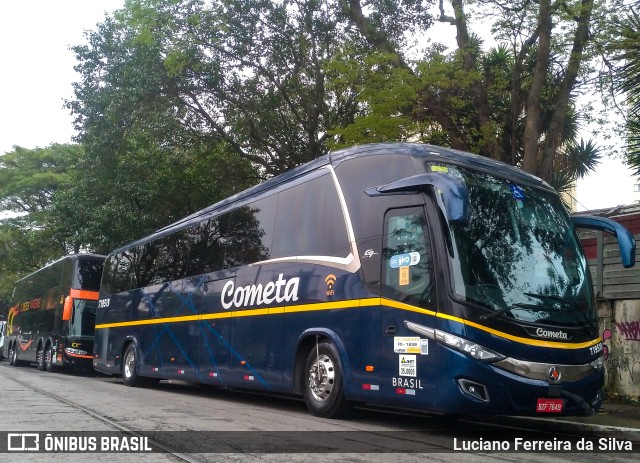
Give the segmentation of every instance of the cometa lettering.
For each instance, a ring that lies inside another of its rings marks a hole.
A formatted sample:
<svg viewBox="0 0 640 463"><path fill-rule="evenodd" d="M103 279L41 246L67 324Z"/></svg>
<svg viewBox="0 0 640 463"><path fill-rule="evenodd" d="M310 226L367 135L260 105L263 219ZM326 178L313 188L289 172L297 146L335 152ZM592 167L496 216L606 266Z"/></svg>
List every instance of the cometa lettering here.
<svg viewBox="0 0 640 463"><path fill-rule="evenodd" d="M566 332L560 331L556 331L546 330L542 328L538 328L536 331L536 335L540 337L550 338L561 339L568 339L568 336Z"/></svg>
<svg viewBox="0 0 640 463"><path fill-rule="evenodd" d="M295 277L287 280L283 278L283 274L279 274L278 279L270 282L263 286L262 284L240 287L236 287L234 281L229 281L224 285L221 296L221 302L224 309L236 308L267 304L274 302L279 303L297 301L298 299L299 278Z"/></svg>

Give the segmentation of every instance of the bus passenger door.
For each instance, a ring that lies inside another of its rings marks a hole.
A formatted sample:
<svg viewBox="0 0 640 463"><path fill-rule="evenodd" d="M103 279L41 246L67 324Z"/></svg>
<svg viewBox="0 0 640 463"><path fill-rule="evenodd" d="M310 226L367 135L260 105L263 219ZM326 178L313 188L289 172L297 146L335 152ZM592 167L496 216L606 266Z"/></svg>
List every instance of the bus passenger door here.
<svg viewBox="0 0 640 463"><path fill-rule="evenodd" d="M382 337L380 358L381 389L386 400L396 405L435 408L435 388L433 382L436 371L435 357L429 354L430 341L405 327L405 320L425 326L433 326L435 313L435 284L432 253L424 206L414 206L405 208L391 209L385 214L382 253L381 292L382 299L380 320L381 324L380 332Z"/></svg>

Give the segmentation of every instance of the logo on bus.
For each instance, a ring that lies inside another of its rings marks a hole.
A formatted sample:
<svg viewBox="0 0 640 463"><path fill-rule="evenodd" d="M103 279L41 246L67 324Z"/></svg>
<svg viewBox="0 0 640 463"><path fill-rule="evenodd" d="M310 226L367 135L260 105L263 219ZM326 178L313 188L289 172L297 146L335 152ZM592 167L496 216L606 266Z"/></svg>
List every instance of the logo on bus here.
<svg viewBox="0 0 640 463"><path fill-rule="evenodd" d="M221 295L221 303L224 309L236 308L267 304L274 302L280 303L285 302L298 301L299 277L284 280L282 272L276 281L272 281L263 286L262 284L240 287L236 287L233 280L228 281L223 287Z"/></svg>
<svg viewBox="0 0 640 463"><path fill-rule="evenodd" d="M562 339L567 340L569 335L565 332L560 330L556 331L550 330L546 330L542 328L538 328L536 331L536 335L539 337L558 339Z"/></svg>
<svg viewBox="0 0 640 463"><path fill-rule="evenodd" d="M548 379L550 383L554 383L558 382L561 378L561 373L560 369L556 366L553 366L549 369L548 374Z"/></svg>
<svg viewBox="0 0 640 463"><path fill-rule="evenodd" d="M336 293L335 292L333 288L335 284L336 280L336 276L332 274L330 274L325 278L325 282L327 286L326 296L332 296Z"/></svg>

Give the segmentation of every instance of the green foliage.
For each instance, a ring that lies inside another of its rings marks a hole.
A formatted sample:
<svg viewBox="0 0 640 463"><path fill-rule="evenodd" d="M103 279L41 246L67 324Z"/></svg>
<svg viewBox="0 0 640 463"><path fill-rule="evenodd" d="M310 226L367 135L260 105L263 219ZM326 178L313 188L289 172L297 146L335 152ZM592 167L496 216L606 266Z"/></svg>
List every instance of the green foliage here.
<svg viewBox="0 0 640 463"><path fill-rule="evenodd" d="M347 83L346 87L353 89L351 93L357 94L360 104L354 115L354 122L344 127L336 127L330 132L334 137L329 142L329 146L333 148L371 142L406 141L415 134L419 126L413 119L410 114L417 97L416 93L417 85L416 77L405 69L388 66L389 56L379 53L375 53L362 57L353 57L347 62L343 54L338 60L327 64L328 74L336 80L329 85L343 85ZM358 64L361 58L363 64Z"/></svg>
<svg viewBox="0 0 640 463"><path fill-rule="evenodd" d="M105 152L112 152L136 118L142 114L157 110L157 101L169 102L165 109L166 121L182 129L184 139L194 138L212 146L221 143L241 157L257 165L266 176L276 174L327 153L326 143L332 131L351 123L359 109L353 85L348 88L329 79L332 58L350 47L360 54L366 51L366 44L359 32L353 29L344 0L314 0L274 1L268 0L217 1L191 0L128 0L125 7L99 25L97 30L89 33L87 46L74 47L79 63L77 69L82 76L75 88L75 99L68 104L75 114L81 142L94 152L94 143L103 143ZM432 21L423 0L374 0L369 2L371 31L379 40L389 40L400 46L406 42L406 31L424 30Z"/></svg>
<svg viewBox="0 0 640 463"><path fill-rule="evenodd" d="M91 243L91 248L98 253L106 253L127 242L137 239L255 183L256 174L247 161L229 154L224 147L191 146L187 148L167 148L144 141L140 133L131 133L127 148L116 153L106 161L86 156L81 159L72 187L61 194L55 205L56 212L62 216L73 216L73 222L69 228L76 231L78 240Z"/></svg>
<svg viewBox="0 0 640 463"><path fill-rule="evenodd" d="M49 147L30 150L16 146L13 151L0 157L0 209L20 213L36 214L45 210L50 206L54 193L68 181L68 174L80 150L77 146L54 144Z"/></svg>
<svg viewBox="0 0 640 463"><path fill-rule="evenodd" d="M627 145L626 159L629 166L635 169L635 173L640 176L640 15L637 10L640 6L640 2L636 2L636 8L630 8L628 13L621 17L615 24L616 39L609 44L609 49L619 64L616 68L617 76L614 82L616 90L623 92L626 98L627 114L627 125L626 129Z"/></svg>

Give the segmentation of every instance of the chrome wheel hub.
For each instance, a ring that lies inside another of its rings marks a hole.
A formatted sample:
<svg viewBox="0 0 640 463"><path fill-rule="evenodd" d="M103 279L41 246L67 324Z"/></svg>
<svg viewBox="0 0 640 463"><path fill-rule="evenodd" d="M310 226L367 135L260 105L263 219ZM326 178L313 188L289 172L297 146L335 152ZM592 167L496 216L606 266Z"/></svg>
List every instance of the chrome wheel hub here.
<svg viewBox="0 0 640 463"><path fill-rule="evenodd" d="M316 400L323 401L327 399L331 394L334 387L335 379L335 368L333 362L328 356L323 354L319 356L311 366L309 373L309 387Z"/></svg>
<svg viewBox="0 0 640 463"><path fill-rule="evenodd" d="M125 359L124 366L124 373L125 377L130 378L132 377L135 367L135 355L133 351L129 351Z"/></svg>

